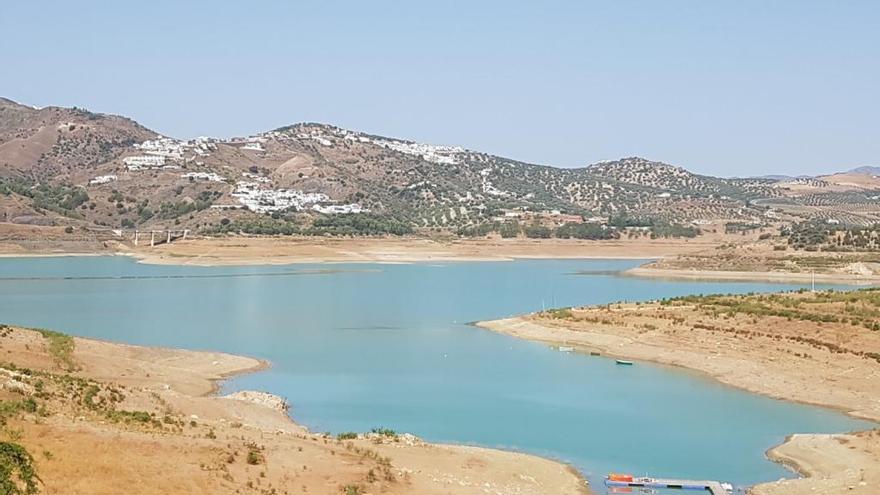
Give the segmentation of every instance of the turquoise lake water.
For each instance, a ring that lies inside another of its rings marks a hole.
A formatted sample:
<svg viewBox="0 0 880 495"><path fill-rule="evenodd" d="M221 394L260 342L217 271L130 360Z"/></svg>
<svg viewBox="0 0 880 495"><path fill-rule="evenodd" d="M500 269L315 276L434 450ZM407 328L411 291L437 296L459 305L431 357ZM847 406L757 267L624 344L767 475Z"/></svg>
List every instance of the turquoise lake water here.
<svg viewBox="0 0 880 495"><path fill-rule="evenodd" d="M217 350L269 359L273 368L226 382L224 390L261 389L289 398L294 419L316 431L364 431L381 426L414 433L430 441L465 443L519 450L567 461L586 474L597 488L607 471L730 481L741 486L792 475L764 457L765 450L794 432L840 432L873 426L828 410L778 401L739 391L685 371L644 363L622 368L609 359L556 352L544 345L519 340L469 326L467 322L503 317L549 307L651 299L686 294L789 290L801 286L763 283L689 282L642 279L614 275L639 261L539 260L509 262L391 265L359 264L229 267L144 266L124 257L70 257L60 258L0 259L0 322L46 327L78 335L138 344Z"/></svg>

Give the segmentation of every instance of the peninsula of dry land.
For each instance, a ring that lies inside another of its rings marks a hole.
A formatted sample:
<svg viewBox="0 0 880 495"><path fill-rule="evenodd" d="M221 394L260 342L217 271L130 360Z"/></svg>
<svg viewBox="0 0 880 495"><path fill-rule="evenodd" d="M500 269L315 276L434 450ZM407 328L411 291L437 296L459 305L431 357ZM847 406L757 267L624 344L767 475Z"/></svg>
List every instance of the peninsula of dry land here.
<svg viewBox="0 0 880 495"><path fill-rule="evenodd" d="M821 283L880 284L880 251L870 250L837 251L825 250L804 250L788 249L786 245L768 240L751 240L727 244L721 243L709 249L675 253L630 270L626 274L643 277L686 279L748 280L811 282Z"/></svg>
<svg viewBox="0 0 880 495"><path fill-rule="evenodd" d="M558 309L507 319L478 323L480 327L522 338L589 352L661 363L700 371L726 384L778 398L834 408L860 418L880 422L880 289L866 289L852 292L808 292L773 294L691 296L644 303L623 303L592 307ZM753 491L759 494L835 493L873 494L880 481L880 432L865 432L852 435L798 435L771 452L770 456L811 477L758 486ZM843 455L829 464L830 456ZM835 469L844 463L848 469Z"/></svg>

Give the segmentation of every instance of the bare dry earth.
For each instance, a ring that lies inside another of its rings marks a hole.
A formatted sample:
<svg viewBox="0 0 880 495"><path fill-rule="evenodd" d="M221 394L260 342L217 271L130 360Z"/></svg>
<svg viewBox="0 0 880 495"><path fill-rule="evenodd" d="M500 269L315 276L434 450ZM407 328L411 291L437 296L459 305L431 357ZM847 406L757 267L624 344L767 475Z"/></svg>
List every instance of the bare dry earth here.
<svg viewBox="0 0 880 495"><path fill-rule="evenodd" d="M877 495L880 484L880 430L850 434L820 435L794 435L783 444L771 450L768 454L771 459L784 463L808 478L781 481L759 485L751 490L754 495L848 494L859 495Z"/></svg>
<svg viewBox="0 0 880 495"><path fill-rule="evenodd" d="M266 366L255 359L216 353L138 347L76 338L72 370L47 351L47 341L37 332L15 328L0 336L0 362L13 363L0 366L0 399L7 401L36 396L41 409L12 418L0 432L0 441L16 441L32 452L45 494L144 494L239 493L272 494L314 493L325 494L354 493L518 494L587 493L584 483L571 468L556 462L522 454L472 447L429 444L409 435L362 435L346 441L309 432L290 421L279 398L258 392L239 393L231 397L210 396L220 378ZM151 413L149 421L133 421L125 411ZM100 392L87 399L81 393L92 383ZM21 374L22 366L35 371L36 375ZM41 393L33 392L38 378L41 382Z"/></svg>
<svg viewBox="0 0 880 495"><path fill-rule="evenodd" d="M85 254L112 254L113 252L106 243L100 240L93 234L78 229L73 233L66 233L64 227L27 225L0 222L0 257L9 256L31 256ZM0 210L5 198L0 194Z"/></svg>
<svg viewBox="0 0 880 495"><path fill-rule="evenodd" d="M570 239L502 239L498 237L475 239L408 237L378 237L336 238L289 236L235 236L191 238L183 241L149 247L149 235L141 238L140 246L134 246L130 237L120 238L109 232L100 233L78 227L71 233L66 233L63 227L27 225L0 222L0 255L23 256L31 255L98 254L130 254L148 263L210 265L312 263L319 262L389 262L510 260L517 258L591 258L646 259L701 252L727 242L742 240L742 236L708 233L693 239L670 239L626 238L617 240L585 241Z"/></svg>
<svg viewBox="0 0 880 495"><path fill-rule="evenodd" d="M668 240L634 240L598 241L503 239L455 240L436 240L421 238L322 239L287 237L234 237L230 238L207 238L127 251L147 263L211 265L238 264L269 264L335 262L384 262L463 261L501 261L519 258L621 258L645 259L701 250L716 243L714 239Z"/></svg>
<svg viewBox="0 0 880 495"><path fill-rule="evenodd" d="M708 249L667 256L628 271L627 274L634 276L679 279L760 280L828 283L871 284L880 283L880 254L869 252L813 252L786 250L782 251L774 250L774 241L747 241L731 245L719 244Z"/></svg>

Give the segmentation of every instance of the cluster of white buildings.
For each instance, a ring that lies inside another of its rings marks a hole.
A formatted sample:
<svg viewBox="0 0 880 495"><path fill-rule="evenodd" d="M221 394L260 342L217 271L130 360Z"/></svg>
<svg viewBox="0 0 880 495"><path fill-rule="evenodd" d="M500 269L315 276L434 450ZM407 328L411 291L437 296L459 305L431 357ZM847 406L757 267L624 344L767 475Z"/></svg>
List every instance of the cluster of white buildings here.
<svg viewBox="0 0 880 495"><path fill-rule="evenodd" d="M216 149L216 145L211 138L201 137L188 141L184 141L166 137L161 137L154 140L149 140L134 145L134 148L144 154L124 158L123 162L130 171L154 169L170 169L181 168L175 164L187 159L194 159L200 156L207 156L211 151ZM186 153L193 153L189 158Z"/></svg>
<svg viewBox="0 0 880 495"><path fill-rule="evenodd" d="M212 138L201 136L185 143L184 144L184 149L192 151L194 155L203 156L207 156L212 151L216 149L216 144Z"/></svg>
<svg viewBox="0 0 880 495"><path fill-rule="evenodd" d="M115 175L103 175L101 176L97 176L89 181L89 185L97 185L109 183L117 180L119 178Z"/></svg>
<svg viewBox="0 0 880 495"><path fill-rule="evenodd" d="M372 141L368 137L349 132L345 132L343 139L350 141L353 141L363 143L369 143Z"/></svg>
<svg viewBox="0 0 880 495"><path fill-rule="evenodd" d="M204 156L217 148L213 138L201 136L189 141L185 141L167 137L161 137L154 140L148 140L133 146L147 155L163 156L169 159L175 160L179 160L184 158L185 153L191 152L195 155Z"/></svg>
<svg viewBox="0 0 880 495"><path fill-rule="evenodd" d="M154 155L140 155L138 156L132 156L124 158L123 162L130 171L136 171L152 169L175 168L180 168L175 165L166 165L166 156Z"/></svg>
<svg viewBox="0 0 880 495"><path fill-rule="evenodd" d="M238 181L232 195L236 198L243 208L260 213L269 213L291 209L297 211L309 209L320 213L331 214L359 213L368 211L357 204L337 205L324 193L312 193L291 189L273 189L266 186L269 180L264 177L246 173L250 178L261 179L252 181ZM237 206L227 205L218 205L218 208L233 209Z"/></svg>
<svg viewBox="0 0 880 495"><path fill-rule="evenodd" d="M356 132L341 129L337 132L343 139L363 143L370 143L405 154L419 156L427 161L443 164L454 164L459 163L455 155L460 153L464 153L467 151L460 147L451 146L435 145L388 139L383 139L371 138Z"/></svg>
<svg viewBox="0 0 880 495"><path fill-rule="evenodd" d="M324 146L330 147L333 146L333 142L322 134L312 132L314 133L300 133L296 136L301 139L310 139L315 141Z"/></svg>
<svg viewBox="0 0 880 495"><path fill-rule="evenodd" d="M299 210L305 209L309 205L329 201L329 197L321 193L311 193L290 189L272 189L264 187L258 182L239 181L232 195L249 210L261 213L268 213L290 209Z"/></svg>
<svg viewBox="0 0 880 495"><path fill-rule="evenodd" d="M338 205L327 205L315 204L312 206L312 210L326 214L340 214L359 213L368 212L369 210L362 207L359 204L353 203L352 204Z"/></svg>
<svg viewBox="0 0 880 495"><path fill-rule="evenodd" d="M232 138L219 141L228 144L238 146L240 150L244 150L260 152L266 151L263 145L267 142L267 136L271 136L275 132L271 132L253 136Z"/></svg>
<svg viewBox="0 0 880 495"><path fill-rule="evenodd" d="M261 142L257 142L256 141L252 142L249 142L245 144L240 148L243 150L245 150L261 152L265 151Z"/></svg>
<svg viewBox="0 0 880 495"><path fill-rule="evenodd" d="M460 147L435 145L388 139L372 138L360 133L342 129L328 127L321 129L310 129L298 132L295 138L313 140L324 146L330 147L334 145L333 138L341 138L346 141L368 144L372 144L406 154L420 157L427 161L443 164L454 164L459 163L456 155L467 151ZM287 137L285 133L273 131L262 135L266 137L281 138Z"/></svg>
<svg viewBox="0 0 880 495"><path fill-rule="evenodd" d="M371 139L371 143L405 154L419 156L427 161L440 164L455 164L459 163L454 154L466 152L463 148L450 146L433 145L393 140L377 139Z"/></svg>
<svg viewBox="0 0 880 495"><path fill-rule="evenodd" d="M179 160L183 158L184 150L184 142L176 139L165 137L161 137L154 140L148 140L134 145L134 148L139 150L147 155L158 156L174 160Z"/></svg>
<svg viewBox="0 0 880 495"><path fill-rule="evenodd" d="M215 173L211 172L191 172L180 175L183 178L190 178L194 180L204 180L212 182L226 182L226 178Z"/></svg>

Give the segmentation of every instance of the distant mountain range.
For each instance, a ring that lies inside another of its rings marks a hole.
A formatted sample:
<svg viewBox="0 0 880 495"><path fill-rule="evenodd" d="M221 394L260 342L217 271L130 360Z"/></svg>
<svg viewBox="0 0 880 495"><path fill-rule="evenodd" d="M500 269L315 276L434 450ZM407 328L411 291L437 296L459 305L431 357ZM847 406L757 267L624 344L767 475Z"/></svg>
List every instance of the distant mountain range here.
<svg viewBox="0 0 880 495"><path fill-rule="evenodd" d="M876 175L880 175L880 167L874 166L860 166L849 171L849 173L859 174Z"/></svg>
<svg viewBox="0 0 880 495"><path fill-rule="evenodd" d="M815 176L805 175L801 175L795 176L780 174L769 174L767 175L755 176L751 178L761 179L765 179L773 181L790 181L800 179L805 179L812 178Z"/></svg>
<svg viewBox="0 0 880 495"><path fill-rule="evenodd" d="M415 230L486 232L506 222L556 223L620 219L683 224L725 221L757 224L811 218L834 218L846 223L865 224L880 220L880 181L873 177L877 167L861 167L848 173L821 177L720 178L696 174L675 166L634 156L572 169L537 165L458 147L429 145L313 123L296 124L250 136L229 139L201 138L187 141L164 137L128 118L72 108L49 107L38 109L0 98L0 222L143 229L179 226L210 233L247 226L250 230L273 232L281 225L308 226L340 224L379 225L378 232L389 225Z"/></svg>

